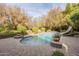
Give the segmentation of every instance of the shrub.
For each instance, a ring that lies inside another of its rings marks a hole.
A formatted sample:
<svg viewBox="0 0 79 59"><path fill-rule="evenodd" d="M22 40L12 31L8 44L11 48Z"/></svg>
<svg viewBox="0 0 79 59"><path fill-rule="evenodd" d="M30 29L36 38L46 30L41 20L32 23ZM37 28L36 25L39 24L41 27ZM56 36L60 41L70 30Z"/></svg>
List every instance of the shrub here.
<svg viewBox="0 0 79 59"><path fill-rule="evenodd" d="M1 32L5 29L2 28L0 28L0 32Z"/></svg>
<svg viewBox="0 0 79 59"><path fill-rule="evenodd" d="M5 31L7 32L1 32L0 34L0 38L6 38L15 36L17 33L18 32L9 31Z"/></svg>
<svg viewBox="0 0 79 59"><path fill-rule="evenodd" d="M27 30L28 29L20 24L18 24L17 29L18 32L22 34L25 34Z"/></svg>
<svg viewBox="0 0 79 59"><path fill-rule="evenodd" d="M39 28L37 27L33 27L32 30L34 33L38 33Z"/></svg>
<svg viewBox="0 0 79 59"><path fill-rule="evenodd" d="M56 32L54 38L60 38L60 36L61 36L59 32Z"/></svg>
<svg viewBox="0 0 79 59"><path fill-rule="evenodd" d="M49 30L48 28L47 32L51 32L50 28Z"/></svg>
<svg viewBox="0 0 79 59"><path fill-rule="evenodd" d="M41 31L45 31L45 28L41 28Z"/></svg>
<svg viewBox="0 0 79 59"><path fill-rule="evenodd" d="M53 52L52 56L63 56L65 55L61 52L57 50Z"/></svg>
<svg viewBox="0 0 79 59"><path fill-rule="evenodd" d="M27 30L27 34L31 34L33 32L31 30Z"/></svg>

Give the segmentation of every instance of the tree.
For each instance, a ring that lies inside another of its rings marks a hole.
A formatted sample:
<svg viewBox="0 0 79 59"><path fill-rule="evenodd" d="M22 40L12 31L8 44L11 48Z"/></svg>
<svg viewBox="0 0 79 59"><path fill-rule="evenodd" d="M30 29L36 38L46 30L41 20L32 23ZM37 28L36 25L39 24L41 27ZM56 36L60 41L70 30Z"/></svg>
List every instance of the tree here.
<svg viewBox="0 0 79 59"><path fill-rule="evenodd" d="M70 18L72 20L74 29L78 31L79 31L79 12L77 12L73 14Z"/></svg>
<svg viewBox="0 0 79 59"><path fill-rule="evenodd" d="M27 15L24 10L20 9L22 8L16 7L15 6L13 7L8 6L5 4L0 4L0 19L1 27L2 25L5 29L10 30L17 30L17 25L20 24L26 27L28 26L28 19L29 19Z"/></svg>
<svg viewBox="0 0 79 59"><path fill-rule="evenodd" d="M79 4L67 4L66 7L65 11L66 15L65 16L69 23L73 28L74 29L78 31L79 29L78 30L79 26L78 24L79 22Z"/></svg>
<svg viewBox="0 0 79 59"><path fill-rule="evenodd" d="M67 26L67 21L64 16L64 14L63 14L61 9L59 8L55 8L51 10L48 12L48 13L45 24L46 24L46 26L50 29L57 30L61 31L59 30L62 30L62 27Z"/></svg>

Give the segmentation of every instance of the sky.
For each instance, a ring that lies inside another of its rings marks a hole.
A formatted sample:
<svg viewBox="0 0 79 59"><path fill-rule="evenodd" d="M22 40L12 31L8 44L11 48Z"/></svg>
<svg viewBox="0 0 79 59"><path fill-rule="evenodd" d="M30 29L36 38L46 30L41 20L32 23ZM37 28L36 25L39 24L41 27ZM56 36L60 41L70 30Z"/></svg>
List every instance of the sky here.
<svg viewBox="0 0 79 59"><path fill-rule="evenodd" d="M37 17L41 16L40 17L47 14L49 10L55 8L56 7L60 7L63 11L65 8L66 4L62 3L13 3L15 4L11 3L13 4L9 4L7 5L13 6L17 6L25 10L29 16Z"/></svg>

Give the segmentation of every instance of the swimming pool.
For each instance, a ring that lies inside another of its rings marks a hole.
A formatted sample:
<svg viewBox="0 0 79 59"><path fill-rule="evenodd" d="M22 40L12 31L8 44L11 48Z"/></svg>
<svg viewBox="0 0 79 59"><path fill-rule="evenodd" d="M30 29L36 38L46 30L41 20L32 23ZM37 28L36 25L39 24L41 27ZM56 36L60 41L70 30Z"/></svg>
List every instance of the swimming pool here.
<svg viewBox="0 0 79 59"><path fill-rule="evenodd" d="M55 35L57 32L43 32L45 33L41 33L35 36L30 36L22 38L23 39L19 42L23 43L21 44L30 45L28 44L36 46L37 45L45 45L43 44L47 45L45 44L50 44L52 40L53 40Z"/></svg>

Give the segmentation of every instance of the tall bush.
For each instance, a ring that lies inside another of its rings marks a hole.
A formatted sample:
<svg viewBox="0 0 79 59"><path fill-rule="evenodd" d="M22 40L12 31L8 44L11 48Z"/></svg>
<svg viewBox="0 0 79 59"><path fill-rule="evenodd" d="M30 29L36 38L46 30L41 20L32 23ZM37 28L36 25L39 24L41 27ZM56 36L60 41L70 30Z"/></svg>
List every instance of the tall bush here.
<svg viewBox="0 0 79 59"><path fill-rule="evenodd" d="M20 33L25 34L27 30L28 29L24 26L20 24L18 24L17 27L17 31Z"/></svg>
<svg viewBox="0 0 79 59"><path fill-rule="evenodd" d="M34 33L38 33L39 28L37 27L33 27L32 30Z"/></svg>

